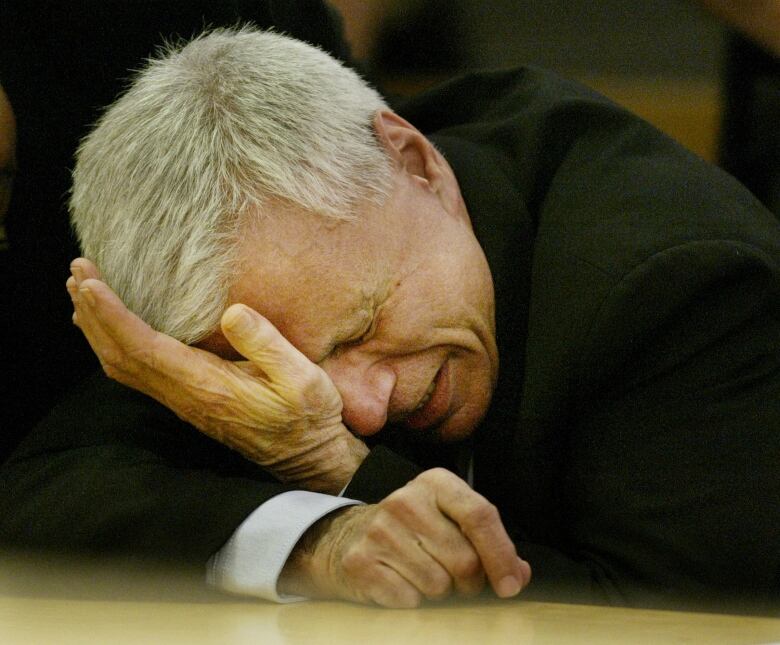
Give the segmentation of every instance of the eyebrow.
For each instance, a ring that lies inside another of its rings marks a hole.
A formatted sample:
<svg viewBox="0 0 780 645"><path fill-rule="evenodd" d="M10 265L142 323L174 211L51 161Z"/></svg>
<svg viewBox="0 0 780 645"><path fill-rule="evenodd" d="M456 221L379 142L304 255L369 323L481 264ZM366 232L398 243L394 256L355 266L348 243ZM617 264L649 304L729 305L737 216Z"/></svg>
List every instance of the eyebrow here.
<svg viewBox="0 0 780 645"><path fill-rule="evenodd" d="M365 309L366 316L360 318L360 322L349 328L349 333L345 333L347 326L341 329L330 341L326 347L316 354L317 359L314 363L319 364L331 355L336 348L359 340L371 331L375 324L376 314L376 309Z"/></svg>

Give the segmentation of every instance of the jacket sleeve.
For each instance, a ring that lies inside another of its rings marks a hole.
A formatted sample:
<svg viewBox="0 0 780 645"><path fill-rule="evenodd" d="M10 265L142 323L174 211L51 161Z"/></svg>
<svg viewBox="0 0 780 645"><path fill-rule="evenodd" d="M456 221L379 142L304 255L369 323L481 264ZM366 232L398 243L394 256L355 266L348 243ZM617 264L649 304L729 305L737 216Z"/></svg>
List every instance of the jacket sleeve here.
<svg viewBox="0 0 780 645"><path fill-rule="evenodd" d="M22 549L39 548L70 552L140 556L204 566L209 557L223 545L240 523L264 501L291 488L277 482L260 467L201 434L151 399L117 384L98 374L83 384L34 429L0 470L0 543Z"/></svg>

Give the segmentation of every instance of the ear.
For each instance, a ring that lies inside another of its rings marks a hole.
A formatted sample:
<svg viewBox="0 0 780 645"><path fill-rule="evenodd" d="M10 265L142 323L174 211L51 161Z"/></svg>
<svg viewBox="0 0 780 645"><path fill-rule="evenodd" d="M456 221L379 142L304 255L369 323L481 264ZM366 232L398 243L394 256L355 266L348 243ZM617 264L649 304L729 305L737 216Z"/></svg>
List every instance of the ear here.
<svg viewBox="0 0 780 645"><path fill-rule="evenodd" d="M449 212L460 215L465 209L456 177L446 160L426 137L410 123L395 113L387 110L379 110L374 117L374 127L376 135L398 170L407 174L417 183L435 193Z"/></svg>
<svg viewBox="0 0 780 645"><path fill-rule="evenodd" d="M393 112L385 110L381 110L376 113L374 120L374 128L378 138L398 169L403 170L412 175L426 179L429 165L432 145L427 140L417 129L404 119Z"/></svg>

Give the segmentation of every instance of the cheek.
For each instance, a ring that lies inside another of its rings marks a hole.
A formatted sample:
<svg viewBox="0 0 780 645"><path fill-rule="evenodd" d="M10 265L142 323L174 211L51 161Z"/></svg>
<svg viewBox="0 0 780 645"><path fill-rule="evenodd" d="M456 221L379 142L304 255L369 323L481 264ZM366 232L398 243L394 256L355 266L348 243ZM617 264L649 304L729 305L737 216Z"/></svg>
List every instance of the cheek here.
<svg viewBox="0 0 780 645"><path fill-rule="evenodd" d="M459 399L457 403L465 415L474 420L473 423L477 423L484 415L490 403L495 386L497 375L497 362L492 360L490 355L486 350L478 353L469 352L463 358L457 371L459 381L456 387Z"/></svg>
<svg viewBox="0 0 780 645"><path fill-rule="evenodd" d="M464 440L472 434L485 416L488 410L492 393L489 379L480 379L470 378L466 388L458 393L462 400L454 413L441 429L441 435L444 440L451 441L457 441Z"/></svg>

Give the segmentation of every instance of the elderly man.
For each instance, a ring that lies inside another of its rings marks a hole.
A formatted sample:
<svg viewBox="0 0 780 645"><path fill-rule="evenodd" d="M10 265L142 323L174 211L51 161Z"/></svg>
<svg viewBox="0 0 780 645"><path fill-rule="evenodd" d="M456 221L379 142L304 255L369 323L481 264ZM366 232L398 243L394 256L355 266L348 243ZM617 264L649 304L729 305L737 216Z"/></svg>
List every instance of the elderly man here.
<svg viewBox="0 0 780 645"><path fill-rule="evenodd" d="M780 593L780 444L779 226L740 185L601 97L536 70L470 76L416 98L401 118L355 75L316 49L278 35L247 30L213 32L151 63L106 114L80 148L70 208L87 260L75 260L68 286L80 325L110 376L173 409L180 420L145 396L97 377L34 431L0 473L4 491L0 532L11 543L105 552L130 552L206 564L212 581L227 589L277 598L282 594L344 598L397 607L480 590L487 580L497 595L563 599L631 604L774 603Z"/></svg>

